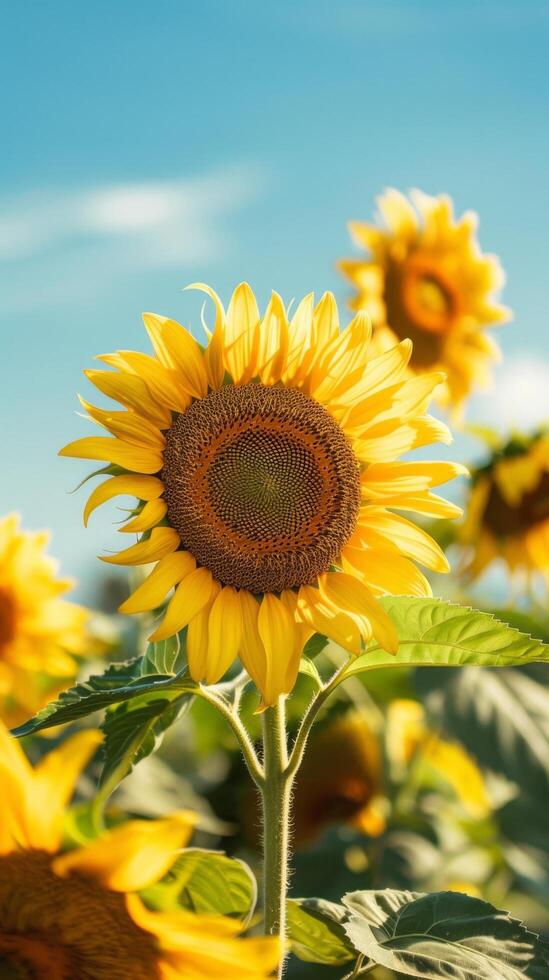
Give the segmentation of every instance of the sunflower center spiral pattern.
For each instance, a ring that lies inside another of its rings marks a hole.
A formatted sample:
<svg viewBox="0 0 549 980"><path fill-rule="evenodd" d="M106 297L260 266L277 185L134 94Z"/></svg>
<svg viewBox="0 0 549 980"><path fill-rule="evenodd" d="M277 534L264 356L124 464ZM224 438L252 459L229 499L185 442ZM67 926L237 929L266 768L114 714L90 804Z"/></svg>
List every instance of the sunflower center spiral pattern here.
<svg viewBox="0 0 549 980"><path fill-rule="evenodd" d="M22 851L0 857L0 977L34 980L47 977L52 980L125 980L129 977L139 980L158 980L160 974L154 940L134 923L126 909L123 896L102 887L91 880L75 874L60 879L51 869L51 856L40 851Z"/></svg>
<svg viewBox="0 0 549 980"><path fill-rule="evenodd" d="M226 386L193 403L186 412L178 414L166 435L163 476L169 521L178 532L184 547L223 584L256 592L277 592L309 583L329 569L355 528L360 502L359 465L342 430L323 407L296 389L252 383L240 386Z"/></svg>

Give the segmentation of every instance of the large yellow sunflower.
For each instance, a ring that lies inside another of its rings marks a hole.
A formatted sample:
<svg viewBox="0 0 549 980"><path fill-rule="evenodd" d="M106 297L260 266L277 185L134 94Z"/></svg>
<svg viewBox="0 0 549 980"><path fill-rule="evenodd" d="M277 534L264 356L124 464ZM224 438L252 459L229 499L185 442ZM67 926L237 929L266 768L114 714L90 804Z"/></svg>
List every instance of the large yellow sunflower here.
<svg viewBox="0 0 549 980"><path fill-rule="evenodd" d="M412 560L438 571L448 571L447 560L438 545L422 530L394 511L413 511L433 517L455 517L460 509L431 493L431 488L465 471L456 463L397 461L403 453L438 440L452 441L447 426L425 414L434 389L444 377L436 371L416 378L407 378L408 341L375 358L371 355L369 318L362 312L340 333L335 298L327 292L315 307L311 295L302 300L290 321L280 297L274 293L262 318L249 285L238 285L225 312L215 292L200 284L216 304L216 324L205 351L180 324L159 315L143 315L156 356L123 351L100 358L115 370L85 372L100 391L122 403L124 411L103 410L84 402L89 415L114 437L85 437L65 447L60 454L114 463L113 474L94 490L85 508L85 521L96 506L119 494L134 494L139 500L138 510L121 530L142 533L142 540L105 561L129 566L158 562L146 580L120 608L128 614L157 609L172 588L176 589L151 640L162 640L186 628L186 646L192 678L211 684L220 679L238 654L268 705L293 688L303 647L313 630L326 635L355 655L373 635L386 650L396 651L397 639L393 624L375 598L383 593L429 595L429 584Z"/></svg>
<svg viewBox="0 0 549 980"><path fill-rule="evenodd" d="M473 484L465 521L460 531L460 540L468 549L465 566L472 577L477 577L497 558L503 559L511 574L525 576L528 582L540 574L547 587L549 583L549 432L545 430L528 437L515 436L493 454L486 464L478 468L473 475Z"/></svg>
<svg viewBox="0 0 549 980"><path fill-rule="evenodd" d="M444 370L448 378L437 394L440 401L457 409L475 386L485 384L489 377L492 362L499 357L499 349L486 331L485 327L509 320L510 311L494 299L494 294L504 285L504 274L497 256L481 253L476 237L477 216L468 211L458 220L454 219L451 199L446 194L435 197L413 190L409 199L392 188L378 198L379 220L377 225L353 221L349 227L354 240L369 253L368 258L340 260L339 267L358 291L350 302L351 309L368 311L375 328L375 341L382 350L409 337L413 342L409 368L414 372Z"/></svg>
<svg viewBox="0 0 549 980"><path fill-rule="evenodd" d="M76 656L86 652L88 613L81 607L59 598L72 587L72 581L58 577L56 562L44 553L49 537L47 532L29 533L20 529L18 515L12 514L0 519L0 716L8 725L14 725L36 712L70 682L77 672Z"/></svg>
<svg viewBox="0 0 549 980"><path fill-rule="evenodd" d="M164 877L189 837L194 823L193 815L184 811L155 821L132 820L104 834L95 841L65 853L60 852L65 808L80 773L102 737L95 731L82 732L66 740L61 747L49 752L33 770L17 742L0 726L0 791L3 799L0 826L0 975L21 980L156 980L228 980L232 977L244 980L266 980L279 960L279 945L275 939L236 939L240 926L227 918L196 916L185 911L157 912L147 909L137 893Z"/></svg>

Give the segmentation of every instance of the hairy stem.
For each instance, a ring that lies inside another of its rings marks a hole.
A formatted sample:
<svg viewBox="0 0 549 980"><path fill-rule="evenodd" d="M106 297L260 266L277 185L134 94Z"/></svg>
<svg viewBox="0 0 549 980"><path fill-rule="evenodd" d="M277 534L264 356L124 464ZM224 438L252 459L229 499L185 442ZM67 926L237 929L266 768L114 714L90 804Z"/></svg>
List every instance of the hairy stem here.
<svg viewBox="0 0 549 980"><path fill-rule="evenodd" d="M286 935L286 900L288 881L290 809L292 777L288 770L287 742L284 698L280 698L278 704L266 710L262 716L264 757L263 761L265 776L261 789L263 816L263 839L264 855L263 878L265 931L267 935L279 936L283 942ZM282 977L284 966L282 961L278 976Z"/></svg>
<svg viewBox="0 0 549 980"><path fill-rule="evenodd" d="M238 713L238 697L233 704L227 701L224 697L214 693L212 689L201 685L196 694L217 708L232 729L239 743L248 770L253 781L261 789L264 781L264 771L258 758L249 734Z"/></svg>
<svg viewBox="0 0 549 980"><path fill-rule="evenodd" d="M309 734L319 711L325 702L341 681L351 658L348 658L318 692L309 706L302 720L290 756L288 766L289 775L293 776L300 766Z"/></svg>

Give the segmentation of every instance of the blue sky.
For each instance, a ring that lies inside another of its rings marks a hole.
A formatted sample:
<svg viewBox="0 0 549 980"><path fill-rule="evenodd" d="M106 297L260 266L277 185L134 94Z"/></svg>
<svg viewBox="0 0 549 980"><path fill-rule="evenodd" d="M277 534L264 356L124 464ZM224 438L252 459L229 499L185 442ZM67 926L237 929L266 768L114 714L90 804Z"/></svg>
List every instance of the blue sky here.
<svg viewBox="0 0 549 980"><path fill-rule="evenodd" d="M509 276L504 298L515 310L516 321L498 332L506 357L493 396L478 399L472 414L478 420L531 423L548 410L547 293L549 206L547 163L549 156L549 8L543 0L465 0L461 4L427 0L255 3L244 0L68 3L18 0L4 11L0 97L3 137L0 158L0 330L2 348L0 398L4 466L0 489L0 512L19 509L27 527L53 527L55 551L67 572L80 575L99 570L92 556L117 545L109 514L96 516L92 531L81 529L83 494L67 495L87 466L55 458L60 444L91 431L76 415L76 391L89 394L81 372L96 354L118 347L142 347L145 341L139 313L148 308L198 325L200 301L180 289L195 278L209 281L223 297L244 277L264 301L272 287L287 298L330 288L344 304L346 288L333 267L336 257L351 253L345 222L371 216L375 197L386 185L452 194L458 210L478 210L482 248L499 253Z"/></svg>

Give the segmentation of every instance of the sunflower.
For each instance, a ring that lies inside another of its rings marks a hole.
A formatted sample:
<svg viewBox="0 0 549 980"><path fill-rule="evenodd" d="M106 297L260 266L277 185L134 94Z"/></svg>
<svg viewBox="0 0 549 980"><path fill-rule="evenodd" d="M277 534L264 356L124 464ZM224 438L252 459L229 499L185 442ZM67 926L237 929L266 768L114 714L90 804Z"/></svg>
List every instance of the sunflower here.
<svg viewBox="0 0 549 980"><path fill-rule="evenodd" d="M334 297L327 292L317 305L307 295L290 320L279 296L274 293L262 318L249 285L240 284L234 292L227 311L210 287L197 285L215 301L216 323L204 350L178 322L154 314L143 315L156 356L124 351L100 357L115 371L87 370L87 377L104 394L122 403L124 411L105 410L83 402L91 418L109 431L113 438L89 436L65 446L60 455L106 461L108 478L93 490L85 509L85 522L96 507L118 494L134 494L140 503L121 531L142 533L140 542L103 561L124 565L157 564L120 610L132 614L159 608L170 589L175 589L162 620L149 638L153 643L186 629L186 649L193 679L215 684L238 655L269 706L294 687L303 646L314 630L329 637L355 655L372 636L387 650L396 652L396 628L375 598L383 593L430 594L429 583L412 559L436 571L449 570L444 553L424 531L393 511L413 511L433 517L455 517L460 511L429 490L465 470L450 462L398 461L400 454L438 440L452 441L447 426L424 413L443 376L438 372L407 378L408 341L375 358L369 351L369 318L360 312L341 333Z"/></svg>
<svg viewBox="0 0 549 980"><path fill-rule="evenodd" d="M370 836L377 836L384 831L387 805L383 789L383 762L381 744L363 712L355 709L334 718L313 733L302 765L296 779L293 809L293 834L296 847L313 840L329 825L344 823Z"/></svg>
<svg viewBox="0 0 549 980"><path fill-rule="evenodd" d="M380 349L389 349L395 342L410 338L413 344L409 368L414 372L444 370L447 376L437 395L443 404L458 410L474 386L488 382L492 361L499 359L499 350L484 328L508 320L511 312L493 297L504 284L504 274L497 256L481 253L476 239L477 215L468 211L458 220L454 219L451 199L447 195L431 196L413 190L409 198L390 188L378 200L380 226L358 222L350 223L350 231L357 244L369 252L368 259L347 259L339 262L339 268L358 290L350 302L351 309L368 311L375 328L375 340Z"/></svg>
<svg viewBox="0 0 549 980"><path fill-rule="evenodd" d="M491 806L483 775L475 761L460 744L443 739L428 727L424 709L420 703L404 698L392 700L388 708L386 726L386 742L387 754L396 778L401 781L407 778L411 764L419 765L427 776L434 775L437 782L441 781L452 789L461 804L471 816L481 819L490 814Z"/></svg>
<svg viewBox="0 0 549 980"><path fill-rule="evenodd" d="M477 577L497 558L502 559L513 576L524 575L528 581L540 576L549 585L549 431L545 429L530 436L514 436L504 445L495 451L487 462L475 471L467 514L459 536L466 549L465 568L472 577Z"/></svg>
<svg viewBox="0 0 549 980"><path fill-rule="evenodd" d="M72 587L72 581L58 577L56 563L44 553L49 537L47 532L28 533L20 529L18 515L12 514L0 519L0 716L8 725L14 725L33 714L42 707L74 678L77 671L76 657L86 652L88 613L81 607L59 598Z"/></svg>
<svg viewBox="0 0 549 980"><path fill-rule="evenodd" d="M174 863L179 849L188 841L194 822L193 815L184 811L155 821L129 820L91 842L66 853L60 853L65 810L77 778L101 739L100 732L85 731L71 737L32 768L18 743L0 727L0 783L3 805L0 827L0 975L25 980L153 980L196 980L200 978L266 980L280 957L275 939L237 939L239 924L222 917L196 916L185 911L157 912L148 909L137 893L162 878Z"/></svg>

